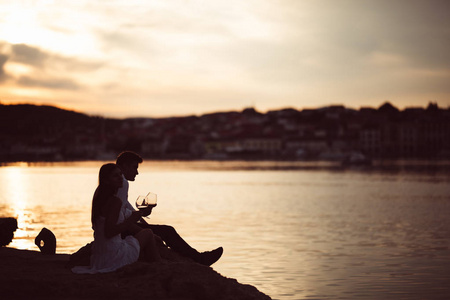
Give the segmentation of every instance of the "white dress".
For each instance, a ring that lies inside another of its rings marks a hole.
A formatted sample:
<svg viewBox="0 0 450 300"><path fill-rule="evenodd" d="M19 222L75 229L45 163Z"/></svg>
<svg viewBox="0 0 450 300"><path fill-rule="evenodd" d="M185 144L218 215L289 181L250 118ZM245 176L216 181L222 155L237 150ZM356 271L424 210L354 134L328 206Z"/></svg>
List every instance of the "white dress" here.
<svg viewBox="0 0 450 300"><path fill-rule="evenodd" d="M99 217L95 223L94 228L94 240L90 262L90 267L85 267L79 266L72 268L72 272L79 274L91 274L112 272L126 265L136 262L139 257L140 246L138 240L132 236L128 236L123 240L119 234L111 238L106 238L104 233L105 231L105 217ZM118 223L123 222L125 218L123 209L119 214Z"/></svg>

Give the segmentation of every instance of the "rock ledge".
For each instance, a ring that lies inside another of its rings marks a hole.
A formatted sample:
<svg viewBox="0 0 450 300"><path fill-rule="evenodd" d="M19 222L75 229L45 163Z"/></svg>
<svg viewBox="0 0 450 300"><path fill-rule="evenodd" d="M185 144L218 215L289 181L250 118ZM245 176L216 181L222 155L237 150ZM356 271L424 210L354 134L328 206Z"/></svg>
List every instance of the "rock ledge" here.
<svg viewBox="0 0 450 300"><path fill-rule="evenodd" d="M0 252L0 280L2 287L0 297L6 299L62 299L167 299L180 300L184 299L219 300L223 299L244 300L270 300L268 296L260 292L254 286L241 284L234 279L224 277L211 268L191 262L176 262L166 261L159 263L150 263L138 262L111 273L104 274L86 275L73 274L70 269L66 266L69 261L69 254L44 255L40 252L1 247Z"/></svg>

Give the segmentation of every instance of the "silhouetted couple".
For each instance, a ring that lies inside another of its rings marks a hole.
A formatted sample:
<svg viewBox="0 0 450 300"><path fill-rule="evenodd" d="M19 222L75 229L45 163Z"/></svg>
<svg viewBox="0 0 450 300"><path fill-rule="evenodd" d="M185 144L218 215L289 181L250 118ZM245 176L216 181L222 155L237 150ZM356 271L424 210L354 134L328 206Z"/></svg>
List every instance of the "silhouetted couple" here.
<svg viewBox="0 0 450 300"><path fill-rule="evenodd" d="M102 166L99 173L99 184L94 194L92 205L92 214L91 219L94 232L94 242L87 245L71 256L71 261L73 265L88 264L90 266L78 266L71 269L76 273L86 273L111 272L125 265L130 264L138 260L153 261L161 260L158 244L163 244L184 257L190 258L196 262L209 266L216 262L221 256L224 248L220 247L212 251L200 253L183 240L172 226L149 224L141 217L151 215L152 207L139 210L135 210L128 201L128 195L129 181L134 181L138 171L139 164L144 160L137 154L130 151L124 151L117 157L116 164L110 163ZM85 261L89 257L89 264Z"/></svg>

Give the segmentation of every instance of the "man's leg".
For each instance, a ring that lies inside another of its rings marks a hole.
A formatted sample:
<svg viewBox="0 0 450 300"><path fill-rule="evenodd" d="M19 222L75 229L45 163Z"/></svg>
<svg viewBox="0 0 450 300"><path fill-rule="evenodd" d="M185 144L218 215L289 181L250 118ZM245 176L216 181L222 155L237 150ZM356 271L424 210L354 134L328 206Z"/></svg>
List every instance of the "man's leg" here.
<svg viewBox="0 0 450 300"><path fill-rule="evenodd" d="M208 266L212 264L218 260L221 256L223 252L222 246L212 251L200 253L195 249L190 246L176 231L172 226L166 225L156 225L152 224L138 223L141 227L145 228L149 228L165 242L167 246L181 255L192 259L195 261Z"/></svg>
<svg viewBox="0 0 450 300"><path fill-rule="evenodd" d="M183 256L191 258L195 261L198 256L199 252L193 248L186 242L184 240L176 231L172 226L164 225L160 225L148 224L148 228L149 228L165 242L167 246Z"/></svg>

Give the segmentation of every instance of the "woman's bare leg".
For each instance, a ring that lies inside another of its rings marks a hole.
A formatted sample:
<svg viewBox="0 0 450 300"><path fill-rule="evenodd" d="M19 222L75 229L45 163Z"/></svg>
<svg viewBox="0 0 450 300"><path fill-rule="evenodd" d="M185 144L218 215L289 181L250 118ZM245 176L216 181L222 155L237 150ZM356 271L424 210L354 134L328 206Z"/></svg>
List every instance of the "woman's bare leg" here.
<svg viewBox="0 0 450 300"><path fill-rule="evenodd" d="M135 238L139 241L141 249L140 252L140 259L147 261L153 262L154 261L161 261L161 257L158 250L153 233L150 229L145 229L138 232L135 236Z"/></svg>

